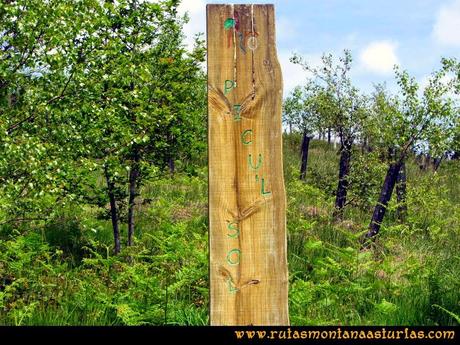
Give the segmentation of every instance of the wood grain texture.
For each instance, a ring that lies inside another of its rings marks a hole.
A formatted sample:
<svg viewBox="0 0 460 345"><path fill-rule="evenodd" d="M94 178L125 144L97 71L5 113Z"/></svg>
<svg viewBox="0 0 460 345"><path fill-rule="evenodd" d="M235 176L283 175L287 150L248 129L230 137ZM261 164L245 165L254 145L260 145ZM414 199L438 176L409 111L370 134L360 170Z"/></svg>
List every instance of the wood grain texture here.
<svg viewBox="0 0 460 345"><path fill-rule="evenodd" d="M210 321L212 325L289 325L288 310L288 280L286 246L286 204L282 160L282 129L281 124L282 78L280 66L276 55L274 5L207 5L208 80L208 107L210 272Z"/></svg>

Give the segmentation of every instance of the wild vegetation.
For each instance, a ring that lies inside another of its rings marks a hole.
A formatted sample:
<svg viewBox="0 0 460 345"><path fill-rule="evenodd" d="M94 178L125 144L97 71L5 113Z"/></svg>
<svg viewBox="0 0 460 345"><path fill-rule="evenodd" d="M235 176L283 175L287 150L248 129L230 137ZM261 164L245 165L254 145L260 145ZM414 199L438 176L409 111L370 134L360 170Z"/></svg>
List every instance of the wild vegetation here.
<svg viewBox="0 0 460 345"><path fill-rule="evenodd" d="M0 325L204 325L208 323L208 237L206 138L206 77L202 67L205 51L200 36L191 52L184 48L182 28L185 19L177 15L178 0L147 2L141 0L21 1L2 1L0 8ZM458 98L460 91L460 64L456 58L444 58L423 89L405 70L394 70L399 89L394 94L380 84L368 96L356 88L351 80L352 56L347 50L338 60L325 54L321 66L312 67L298 55L292 59L310 71L313 77L286 97L284 105L284 162L288 207L287 218L290 283L289 304L292 325L382 325L455 325L460 323L460 122Z"/></svg>

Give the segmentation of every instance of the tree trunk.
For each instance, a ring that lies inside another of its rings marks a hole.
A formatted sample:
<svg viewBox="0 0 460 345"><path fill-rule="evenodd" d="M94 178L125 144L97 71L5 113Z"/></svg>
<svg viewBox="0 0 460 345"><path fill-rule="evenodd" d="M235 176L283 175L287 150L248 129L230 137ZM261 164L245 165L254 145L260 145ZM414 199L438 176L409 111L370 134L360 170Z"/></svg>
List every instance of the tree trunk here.
<svg viewBox="0 0 460 345"><path fill-rule="evenodd" d="M366 154L364 153L369 152L368 147L368 141L367 137L364 137L363 140L362 144L361 149L362 154Z"/></svg>
<svg viewBox="0 0 460 345"><path fill-rule="evenodd" d="M9 108L13 107L14 103L14 97L12 93L9 93L7 97L8 101L8 106Z"/></svg>
<svg viewBox="0 0 460 345"><path fill-rule="evenodd" d="M327 130L327 141L329 145L331 142L331 129L330 126Z"/></svg>
<svg viewBox="0 0 460 345"><path fill-rule="evenodd" d="M173 158L171 157L169 157L168 162L168 164L170 175L174 175L175 171L175 163Z"/></svg>
<svg viewBox="0 0 460 345"><path fill-rule="evenodd" d="M109 197L110 203L110 211L114 237L114 253L117 254L119 253L121 248L120 241L120 236L118 220L118 215L115 194L114 192L115 186L114 182L111 179L108 171L108 167L104 165L104 171L107 185L107 189Z"/></svg>
<svg viewBox="0 0 460 345"><path fill-rule="evenodd" d="M426 171L428 168L430 164L431 158L432 157L428 154L425 154L424 153L423 158L422 170Z"/></svg>
<svg viewBox="0 0 460 345"><path fill-rule="evenodd" d="M388 203L391 198L398 176L402 164L401 160L395 163L391 163L387 171L386 175L380 194L379 198L374 210L367 234L365 235L366 239L372 238L379 233L380 227L384 217Z"/></svg>
<svg viewBox="0 0 460 345"><path fill-rule="evenodd" d="M134 212L135 200L137 193L137 187L139 175L139 152L135 147L133 154L133 162L131 166L129 177L129 192L128 215L128 235L127 246L133 246L134 225L135 226L134 216Z"/></svg>
<svg viewBox="0 0 460 345"><path fill-rule="evenodd" d="M435 158L433 160L433 170L436 172L438 169L442 161L443 157L442 155L441 157Z"/></svg>
<svg viewBox="0 0 460 345"><path fill-rule="evenodd" d="M423 154L417 154L415 158L415 160L420 170L423 170L423 161L424 157Z"/></svg>
<svg viewBox="0 0 460 345"><path fill-rule="evenodd" d="M335 210L334 215L336 219L342 219L343 215L343 209L345 205L346 201L348 185L348 176L350 171L351 151L352 146L352 142L348 140L345 140L342 145L340 154L339 171L339 179L336 194L335 206Z"/></svg>
<svg viewBox="0 0 460 345"><path fill-rule="evenodd" d="M396 185L396 193L398 206L397 209L397 218L402 224L405 220L407 215L406 192L406 164L403 162L401 165L399 172L397 176Z"/></svg>
<svg viewBox="0 0 460 345"><path fill-rule="evenodd" d="M311 139L312 138L306 134L308 133L304 133L302 142L301 147L301 162L300 173L300 177L301 181L306 179L306 175L308 158L309 144Z"/></svg>

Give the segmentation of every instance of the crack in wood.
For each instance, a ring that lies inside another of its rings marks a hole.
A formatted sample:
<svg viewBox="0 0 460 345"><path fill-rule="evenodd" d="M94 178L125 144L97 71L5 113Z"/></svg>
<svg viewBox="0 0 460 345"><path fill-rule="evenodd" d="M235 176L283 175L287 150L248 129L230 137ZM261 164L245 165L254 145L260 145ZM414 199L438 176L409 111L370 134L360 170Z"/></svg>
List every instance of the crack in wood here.
<svg viewBox="0 0 460 345"><path fill-rule="evenodd" d="M228 213L233 217L233 221L239 222L243 220L248 218L261 210L262 206L266 203L272 199L269 197L267 198L261 198L257 200L252 204L244 209L242 211L235 214L235 213L228 209L227 210Z"/></svg>
<svg viewBox="0 0 460 345"><path fill-rule="evenodd" d="M233 278L232 274L229 270L222 266L220 266L219 269L219 274L220 274L227 285L227 289L232 293L235 293L241 290L250 286L257 285L261 283L261 279L251 279L242 284L237 284Z"/></svg>
<svg viewBox="0 0 460 345"><path fill-rule="evenodd" d="M274 36L274 8L270 5L207 5L208 59L209 190L210 200L209 212L210 254L213 261L210 266L210 321L212 325L242 325L253 324L282 325L289 324L287 300L287 275L285 228L285 204L283 179L281 139L281 98L282 83ZM256 284L257 288L242 290Z"/></svg>
<svg viewBox="0 0 460 345"><path fill-rule="evenodd" d="M208 84L208 101L212 107L218 111L218 113L227 115L233 113L233 106L227 97L221 89L210 84ZM239 105L240 106L239 115L240 117L253 120L254 116L248 116L244 114L250 113L256 104L252 104L255 100L255 90L252 90L243 100Z"/></svg>

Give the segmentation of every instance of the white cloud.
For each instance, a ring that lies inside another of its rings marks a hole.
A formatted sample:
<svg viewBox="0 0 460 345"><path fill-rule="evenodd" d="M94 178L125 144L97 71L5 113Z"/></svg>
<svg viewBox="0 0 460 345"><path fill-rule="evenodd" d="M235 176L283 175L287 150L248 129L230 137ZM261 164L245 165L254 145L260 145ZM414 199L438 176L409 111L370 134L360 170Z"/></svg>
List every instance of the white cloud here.
<svg viewBox="0 0 460 345"><path fill-rule="evenodd" d="M200 32L205 33L206 29L206 0L182 0L178 10L181 15L188 13L189 18L189 22L184 26L184 32L186 36L185 42L188 48L193 48L193 41L195 34L200 33Z"/></svg>
<svg viewBox="0 0 460 345"><path fill-rule="evenodd" d="M433 36L436 41L444 45L451 46L460 46L460 0L454 0L448 4L441 7L437 15L435 23L433 29Z"/></svg>
<svg viewBox="0 0 460 345"><path fill-rule="evenodd" d="M384 75L392 74L394 65L399 64L396 52L397 44L393 42L387 41L375 41L367 45L362 51L360 55L360 61L363 67L367 70L374 73Z"/></svg>

